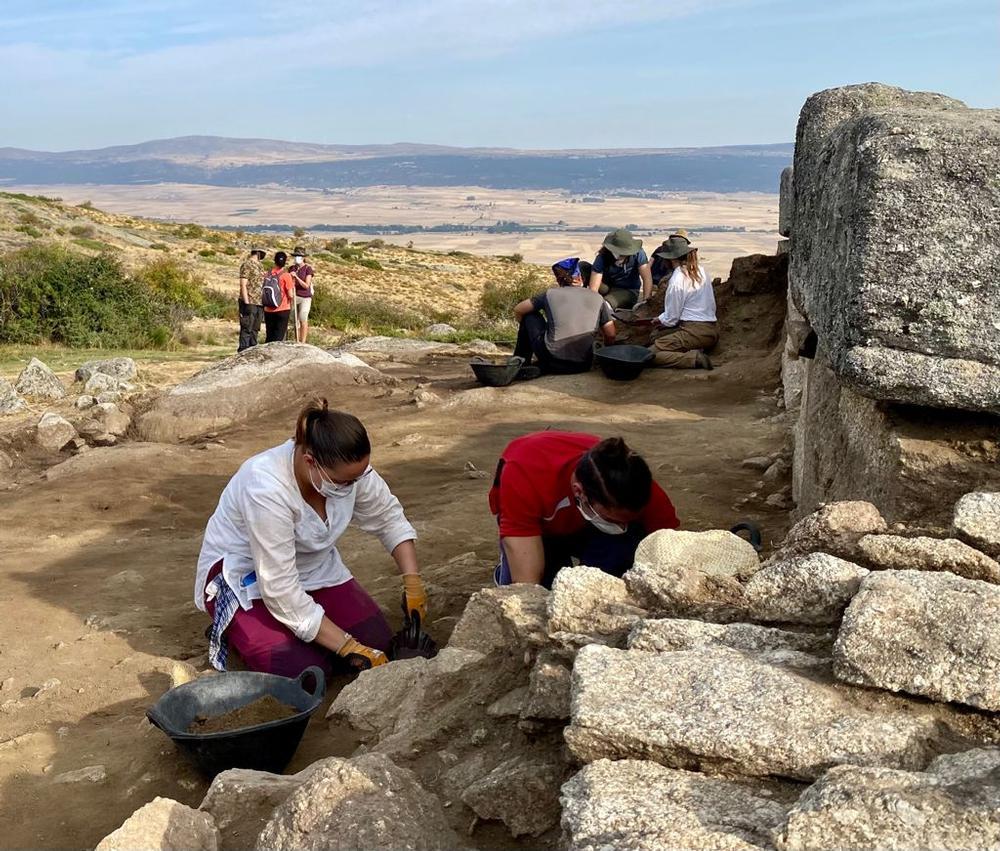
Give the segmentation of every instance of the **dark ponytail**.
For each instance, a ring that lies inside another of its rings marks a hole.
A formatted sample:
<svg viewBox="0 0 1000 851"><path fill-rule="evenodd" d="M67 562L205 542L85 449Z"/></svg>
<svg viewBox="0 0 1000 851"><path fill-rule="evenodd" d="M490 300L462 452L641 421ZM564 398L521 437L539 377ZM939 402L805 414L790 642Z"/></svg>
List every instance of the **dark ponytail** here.
<svg viewBox="0 0 1000 851"><path fill-rule="evenodd" d="M371 454L370 438L360 420L349 413L329 410L327 400L323 398L314 398L303 408L296 423L295 442L297 446L309 451L322 467L331 467L338 463L357 463Z"/></svg>
<svg viewBox="0 0 1000 851"><path fill-rule="evenodd" d="M577 465L576 477L583 489L588 501L611 508L637 512L642 510L649 502L652 485L652 474L644 459L628 447L622 437L604 439L586 453Z"/></svg>

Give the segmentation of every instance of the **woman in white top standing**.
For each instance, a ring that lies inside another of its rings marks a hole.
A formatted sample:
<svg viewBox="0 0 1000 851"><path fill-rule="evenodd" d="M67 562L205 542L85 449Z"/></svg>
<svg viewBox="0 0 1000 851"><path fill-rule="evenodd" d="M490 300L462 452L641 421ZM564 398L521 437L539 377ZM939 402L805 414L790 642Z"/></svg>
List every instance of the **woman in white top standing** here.
<svg viewBox="0 0 1000 851"><path fill-rule="evenodd" d="M655 353L654 366L668 368L695 368L712 369L712 364L705 352L716 344L719 340L714 292L707 270L698 261L698 251L683 235L672 235L654 255L669 262L673 268L667 283L663 313L653 321L654 328L662 331L649 348Z"/></svg>
<svg viewBox="0 0 1000 851"><path fill-rule="evenodd" d="M332 672L337 655L358 668L384 664L392 632L377 604L351 574L338 553L337 542L351 522L378 537L402 573L406 609L426 616L427 598L419 575L415 544L416 534L385 482L370 465L371 446L365 427L351 414L328 410L325 398L308 404L298 417L294 438L248 459L228 483L207 526L198 563L194 596L196 606L213 617L209 657L216 668L224 670L229 645L236 649L249 669L294 677L313 664Z"/></svg>

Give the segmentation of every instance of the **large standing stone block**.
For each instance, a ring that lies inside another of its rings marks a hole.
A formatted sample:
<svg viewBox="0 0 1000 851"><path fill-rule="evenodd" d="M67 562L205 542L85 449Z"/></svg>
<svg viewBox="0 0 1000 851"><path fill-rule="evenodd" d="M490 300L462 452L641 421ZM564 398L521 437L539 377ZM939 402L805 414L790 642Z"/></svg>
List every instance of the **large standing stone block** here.
<svg viewBox="0 0 1000 851"><path fill-rule="evenodd" d="M777 628L745 623L717 624L685 619L653 619L642 621L633 628L628 640L628 649L655 652L675 652L719 645L754 654L789 650L818 655L828 655L834 639L834 632L827 630L812 632L794 632Z"/></svg>
<svg viewBox="0 0 1000 851"><path fill-rule="evenodd" d="M955 507L953 526L958 536L989 555L1000 556L1000 492L973 492L961 497Z"/></svg>
<svg viewBox="0 0 1000 851"><path fill-rule="evenodd" d="M19 375L16 385L17 392L25 396L39 398L60 399L66 396L66 390L61 381L49 367L37 358L33 357Z"/></svg>
<svg viewBox="0 0 1000 851"><path fill-rule="evenodd" d="M875 569L886 570L910 570L947 571L968 579L975 579L1000 584L1000 563L971 546L955 539L939 539L921 536L910 538L893 535L866 535L859 542L860 562Z"/></svg>
<svg viewBox="0 0 1000 851"><path fill-rule="evenodd" d="M1000 122L995 111L970 109L960 102L934 94L909 92L873 83L818 92L806 101L799 118L794 163L795 242L791 272L794 299L829 349L836 374L863 396L906 403L1000 413L1000 288L994 285L1000 262L1000 184L994 178L1000 171Z"/></svg>
<svg viewBox="0 0 1000 851"><path fill-rule="evenodd" d="M779 210L778 231L782 236L789 237L792 232L794 220L794 197L793 190L794 168L790 166L781 171L779 187Z"/></svg>
<svg viewBox="0 0 1000 851"><path fill-rule="evenodd" d="M941 701L954 701L985 710L1000 711L1000 588L993 584L962 578L947 572L931 573L920 571L879 571L868 575L846 611L834 648L835 674L846 682L918 695Z"/></svg>
<svg viewBox="0 0 1000 851"><path fill-rule="evenodd" d="M942 748L969 747L998 738L997 722L942 706L836 683L825 661L800 653L770 654L763 660L723 647L664 653L647 653L592 645L581 649L576 659L572 681L572 720L564 735L573 755L582 762L610 759L649 759L674 768L812 780L834 765L843 763L919 770Z"/></svg>
<svg viewBox="0 0 1000 851"><path fill-rule="evenodd" d="M595 851L599 849L636 849L640 851L671 849L726 851L759 851L770 846L771 832L784 821L785 809L780 802L765 796L769 790L759 790L747 784L686 771L667 768L651 762L635 760L601 760L585 767L562 787L562 825L568 851Z"/></svg>

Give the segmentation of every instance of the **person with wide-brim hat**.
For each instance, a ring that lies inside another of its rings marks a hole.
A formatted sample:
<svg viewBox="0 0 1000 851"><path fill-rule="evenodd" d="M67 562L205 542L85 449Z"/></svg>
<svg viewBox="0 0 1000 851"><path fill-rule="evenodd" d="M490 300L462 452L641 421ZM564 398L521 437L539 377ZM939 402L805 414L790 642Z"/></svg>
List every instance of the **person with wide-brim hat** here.
<svg viewBox="0 0 1000 851"><path fill-rule="evenodd" d="M664 310L653 322L654 328L660 331L650 347L654 354L654 366L666 368L693 368L712 369L712 364L706 353L719 339L714 291L708 272L698 259L698 249L684 236L674 233L653 255L669 263L672 269L664 296Z"/></svg>
<svg viewBox="0 0 1000 851"><path fill-rule="evenodd" d="M640 300L645 301L650 297L652 290L652 279L648 258L642 247L642 241L623 228L608 233L589 271L588 287L603 295L612 308L634 308Z"/></svg>
<svg viewBox="0 0 1000 851"><path fill-rule="evenodd" d="M690 238L687 230L683 228L678 228L670 234L666 240L654 251L650 261L651 274L654 285L658 285L664 282L664 279L669 277L673 270L673 268L669 260L665 259L659 252L667 247L669 238L677 236L681 237L690 244Z"/></svg>
<svg viewBox="0 0 1000 851"><path fill-rule="evenodd" d="M238 301L238 307L240 327L238 351L256 345L264 313L262 301L262 286L265 273L262 262L267 252L259 243L253 243L247 257L240 263L239 278L240 293Z"/></svg>
<svg viewBox="0 0 1000 851"><path fill-rule="evenodd" d="M293 262L288 271L292 276L295 283L295 309L297 325L296 330L298 343L306 343L309 329L309 317L313 295L313 282L314 272L313 267L306 262L307 254L305 249L300 246L295 246L292 252Z"/></svg>

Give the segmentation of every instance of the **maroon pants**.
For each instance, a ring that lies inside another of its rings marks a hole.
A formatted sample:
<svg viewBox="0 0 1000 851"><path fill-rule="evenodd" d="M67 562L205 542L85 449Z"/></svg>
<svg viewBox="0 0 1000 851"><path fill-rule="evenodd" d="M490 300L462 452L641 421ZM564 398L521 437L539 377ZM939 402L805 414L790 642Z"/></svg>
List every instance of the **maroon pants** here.
<svg viewBox="0 0 1000 851"><path fill-rule="evenodd" d="M236 650L249 670L296 678L308 666L319 666L329 675L335 671L349 670L349 666L333 652L315 643L307 643L298 638L272 615L261 600L255 600L250 610L238 609L225 633L231 650ZM354 578L347 582L333 587L307 592L324 610L328 618L363 644L387 653L392 635L391 629L377 604ZM221 560L209 572L206 585L221 571ZM206 600L207 613L214 617L214 601Z"/></svg>

